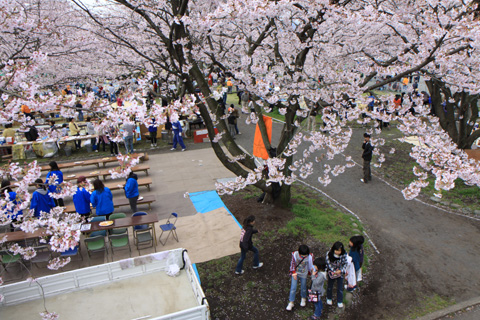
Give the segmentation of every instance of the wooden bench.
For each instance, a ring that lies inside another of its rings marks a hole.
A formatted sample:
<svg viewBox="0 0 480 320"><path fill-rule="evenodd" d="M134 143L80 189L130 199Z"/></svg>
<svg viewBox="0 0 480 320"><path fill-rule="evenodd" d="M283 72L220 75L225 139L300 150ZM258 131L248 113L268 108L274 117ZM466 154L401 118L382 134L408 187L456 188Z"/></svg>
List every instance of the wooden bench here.
<svg viewBox="0 0 480 320"><path fill-rule="evenodd" d="M132 167L132 172L141 172L141 171L145 172L148 177L148 170L150 169L149 165L143 164L142 164L134 167ZM107 169L105 170L100 171L100 176L103 176L103 180L106 180L106 177L112 174L109 171L113 169Z"/></svg>
<svg viewBox="0 0 480 320"><path fill-rule="evenodd" d="M151 204L156 201L155 196L153 195L147 195L141 200L137 201L137 205L139 205L148 204L149 208L150 211L151 207ZM114 203L114 207L116 208L125 206L129 206L129 200L126 198L119 198L115 199L116 198L113 199ZM66 206L65 212L69 213L73 213L76 212L74 205L75 204L71 204ZM92 211L96 210L93 207Z"/></svg>
<svg viewBox="0 0 480 320"><path fill-rule="evenodd" d="M93 159L88 160L71 162L65 163L59 163L58 165L60 169L72 168L75 167L84 166L95 165L98 169L100 166L100 164L103 164L103 167L106 167L106 163L117 162L118 162L118 160L114 155L113 157L109 157ZM41 167L42 172L43 171L47 171L51 170L49 165L45 165ZM138 156L142 159L145 155L145 153L137 153L132 155L136 157Z"/></svg>
<svg viewBox="0 0 480 320"><path fill-rule="evenodd" d="M78 161L78 162L60 163L58 163L59 170L60 169L72 168L74 167L81 166L84 161ZM41 167L41 171L48 171L50 170L50 166L48 165L46 165Z"/></svg>
<svg viewBox="0 0 480 320"><path fill-rule="evenodd" d="M91 178L98 178L101 176L101 172L97 170L97 171L88 172L75 174L67 175L64 174L64 181L76 180L78 177L83 176L88 179Z"/></svg>
<svg viewBox="0 0 480 320"><path fill-rule="evenodd" d="M150 185L153 183L151 178L149 177L144 177L146 178L141 178L137 180L138 186L146 186L149 191L150 191ZM110 183L105 183L105 186L109 188L111 190L115 190L122 189L124 185L118 182L108 182Z"/></svg>
<svg viewBox="0 0 480 320"><path fill-rule="evenodd" d="M118 159L114 156L112 157L108 157L96 159L87 160L83 161L83 166L92 165L96 165L98 169L100 166L101 163L105 169L107 163L116 162L118 162ZM135 157L140 157L140 160L144 161L143 160L144 156L145 158L145 153L136 153L131 155Z"/></svg>
<svg viewBox="0 0 480 320"><path fill-rule="evenodd" d="M111 169L108 169L100 171L98 170L90 172L80 173L75 174L67 175L64 174L64 181L74 180L76 179L80 176L84 176L87 178L96 178L103 177L103 181L104 179L105 181L107 176L111 175L110 170L113 170ZM149 165L143 164L144 165L140 165L133 167L132 166L132 171L135 172L139 172L143 171L144 172L148 175L148 170L150 169Z"/></svg>

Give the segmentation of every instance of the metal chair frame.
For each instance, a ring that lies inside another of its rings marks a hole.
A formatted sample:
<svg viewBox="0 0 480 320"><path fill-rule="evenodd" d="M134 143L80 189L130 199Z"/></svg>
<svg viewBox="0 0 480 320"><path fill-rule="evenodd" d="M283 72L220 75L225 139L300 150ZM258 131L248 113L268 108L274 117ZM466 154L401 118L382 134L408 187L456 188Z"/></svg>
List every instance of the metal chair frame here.
<svg viewBox="0 0 480 320"><path fill-rule="evenodd" d="M104 251L108 262L108 253L107 246L105 242L105 238L106 237L98 235L100 236L89 237L84 239L85 246L87 250L87 253L90 260L91 253L92 253ZM92 249L94 250L89 249L88 244L90 242L94 242L100 239L103 239L103 247L99 249Z"/></svg>
<svg viewBox="0 0 480 320"><path fill-rule="evenodd" d="M162 232L159 237L159 241L164 247L167 242L170 235L171 234L178 243L179 241L178 236L176 230L176 225L175 227L176 222L178 219L178 214L176 213L172 213L165 224L160 225ZM165 242L162 242L161 238L164 232L168 232L167 239L166 237ZM174 221L172 223L171 219L172 220Z"/></svg>
<svg viewBox="0 0 480 320"><path fill-rule="evenodd" d="M120 249L118 248L121 248L128 247L130 255L131 258L131 248L129 238L128 228L126 232L127 233L117 234L113 234L109 235L109 241L112 254L112 260L113 262L114 248ZM115 247L112 242L112 239L119 238L124 238L122 237L126 237L127 241L127 245L125 246L119 247Z"/></svg>

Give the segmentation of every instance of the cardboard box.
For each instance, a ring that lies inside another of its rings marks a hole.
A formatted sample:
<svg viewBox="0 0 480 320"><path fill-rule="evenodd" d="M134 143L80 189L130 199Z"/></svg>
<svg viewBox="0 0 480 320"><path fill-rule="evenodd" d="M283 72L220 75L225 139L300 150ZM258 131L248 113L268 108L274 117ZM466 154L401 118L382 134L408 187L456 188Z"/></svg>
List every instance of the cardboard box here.
<svg viewBox="0 0 480 320"><path fill-rule="evenodd" d="M208 136L208 131L205 127L205 129L201 129L197 130L194 131L194 143L197 143L210 142L210 140ZM213 129L215 130L215 134L219 133L216 127Z"/></svg>

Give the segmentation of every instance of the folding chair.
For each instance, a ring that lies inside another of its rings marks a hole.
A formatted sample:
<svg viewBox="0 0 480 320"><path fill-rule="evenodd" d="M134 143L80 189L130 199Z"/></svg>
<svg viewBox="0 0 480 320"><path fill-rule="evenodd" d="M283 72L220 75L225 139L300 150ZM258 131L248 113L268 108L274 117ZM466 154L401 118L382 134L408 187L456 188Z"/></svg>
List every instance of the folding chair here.
<svg viewBox="0 0 480 320"><path fill-rule="evenodd" d="M83 262L83 256L81 252L81 249L80 242L77 246L72 249L68 249L65 251L60 253L60 257L63 258L78 256L80 256L80 257ZM63 271L63 268L62 269Z"/></svg>
<svg viewBox="0 0 480 320"><path fill-rule="evenodd" d="M36 252L36 256L31 259L30 262L36 265L38 269L39 268L38 263L42 263L49 262L51 258L52 254L52 251L50 250L48 245L43 245L34 248Z"/></svg>
<svg viewBox="0 0 480 320"><path fill-rule="evenodd" d="M147 225L149 224L145 224L143 225L139 225L133 226L133 229L134 243L136 246L138 251L140 252L140 244L150 243L151 241L151 246L153 246L156 253L156 237L154 237L155 232L151 225ZM133 214L133 217L147 215L147 213L145 212L137 212Z"/></svg>
<svg viewBox="0 0 480 320"><path fill-rule="evenodd" d="M126 248L128 247L130 255L131 257L131 249L129 241L129 238L128 229L125 233L121 234L112 234L108 236L111 250L112 252L112 262L113 260L114 252L114 248L117 249L122 248Z"/></svg>
<svg viewBox="0 0 480 320"><path fill-rule="evenodd" d="M90 232L89 237L103 236L105 237L107 234L106 230L101 230L99 231ZM106 221L106 217L104 216L96 216L92 218L90 222L105 221Z"/></svg>
<svg viewBox="0 0 480 320"><path fill-rule="evenodd" d="M5 271L7 270L7 266L9 266L15 264L15 263L22 264L22 259L20 254L14 254L11 252L7 250L0 250L0 261Z"/></svg>
<svg viewBox="0 0 480 320"><path fill-rule="evenodd" d="M115 229L111 229L109 233L112 235L115 234L122 234L127 233L127 228L113 228ZM110 215L109 220L114 220L122 218L126 218L126 214L124 213L114 213Z"/></svg>
<svg viewBox="0 0 480 320"><path fill-rule="evenodd" d="M108 254L107 247L105 241L105 237L100 235L96 235L98 236L89 237L84 239L84 242L87 249L88 256L89 260L91 256L91 253L98 252L104 252L108 262Z"/></svg>
<svg viewBox="0 0 480 320"><path fill-rule="evenodd" d="M177 213L172 213L165 224L159 226L161 227L162 233L160 234L159 241L163 245L165 245L171 233L174 238L175 238L177 242L179 242L178 237L176 232L176 228L175 224L178 218L178 217ZM161 239L164 232L168 232L165 242L161 242L163 241Z"/></svg>

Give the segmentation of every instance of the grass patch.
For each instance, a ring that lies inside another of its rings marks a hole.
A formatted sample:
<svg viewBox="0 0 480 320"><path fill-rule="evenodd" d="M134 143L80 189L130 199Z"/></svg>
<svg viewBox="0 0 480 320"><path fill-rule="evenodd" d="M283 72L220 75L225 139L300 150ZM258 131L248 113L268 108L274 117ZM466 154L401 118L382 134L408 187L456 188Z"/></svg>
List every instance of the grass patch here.
<svg viewBox="0 0 480 320"><path fill-rule="evenodd" d="M206 278L209 286L221 286L225 277L231 276L232 271L235 267L235 262L229 256L218 259L209 261L204 264L208 266L210 272L208 276L203 278Z"/></svg>
<svg viewBox="0 0 480 320"><path fill-rule="evenodd" d="M412 145L407 143L403 143L396 139L386 139L385 145L380 148L381 152L385 154L386 160L381 168L376 169L388 179L401 187L406 187L416 178L412 171L415 166L419 166L409 155ZM475 210L480 210L480 204L478 201L478 196L480 189L476 186L468 186L460 179L455 180L455 188L448 191L442 191L442 202L447 203L453 203ZM427 197L431 197L440 192L435 189L435 178L432 174L428 174L427 180L430 184L422 190L422 194ZM389 150L395 148L395 154L389 154Z"/></svg>
<svg viewBox="0 0 480 320"><path fill-rule="evenodd" d="M426 297L420 301L417 307L410 312L406 319L415 319L445 308L454 304L455 304L455 301L447 298L442 297L436 294L432 295L434 296Z"/></svg>
<svg viewBox="0 0 480 320"><path fill-rule="evenodd" d="M273 118L281 121L285 121L285 116L280 114L278 110L278 108L273 108L273 110L272 111L268 113L263 110L264 114Z"/></svg>
<svg viewBox="0 0 480 320"><path fill-rule="evenodd" d="M295 218L287 223L287 225L278 232L287 233L296 236L306 233L312 236L329 247L336 241L341 241L347 250L350 237L356 234L362 233L363 227L357 219L338 210L320 199L316 194L302 186L294 186L292 194L292 211L295 215Z"/></svg>

